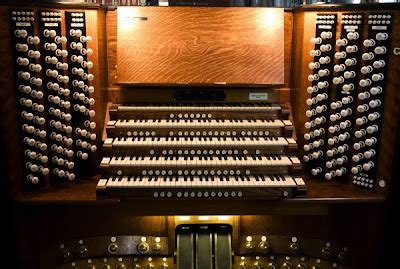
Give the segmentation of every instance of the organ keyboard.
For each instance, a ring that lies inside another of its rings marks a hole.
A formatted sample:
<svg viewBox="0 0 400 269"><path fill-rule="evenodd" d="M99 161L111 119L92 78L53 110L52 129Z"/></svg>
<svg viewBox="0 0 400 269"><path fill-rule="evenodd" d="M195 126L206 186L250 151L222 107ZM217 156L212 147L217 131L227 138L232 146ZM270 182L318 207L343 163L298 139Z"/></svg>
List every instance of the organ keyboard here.
<svg viewBox="0 0 400 269"><path fill-rule="evenodd" d="M108 137L103 144L105 155L101 163L102 178L97 184L97 194L111 196L163 198L222 198L267 199L305 194L305 183L299 175L301 170L301 164L297 157L293 156L297 148L297 142L291 137L293 124L287 119L288 113L279 106L263 103L205 104L201 103L187 104L157 104L113 105L110 109L110 121L106 124Z"/></svg>

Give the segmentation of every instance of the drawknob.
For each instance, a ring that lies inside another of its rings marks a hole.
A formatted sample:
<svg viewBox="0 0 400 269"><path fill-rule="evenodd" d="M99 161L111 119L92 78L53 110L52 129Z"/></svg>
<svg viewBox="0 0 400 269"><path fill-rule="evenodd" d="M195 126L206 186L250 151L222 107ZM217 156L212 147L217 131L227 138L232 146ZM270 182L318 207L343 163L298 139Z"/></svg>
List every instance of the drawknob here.
<svg viewBox="0 0 400 269"><path fill-rule="evenodd" d="M118 250L119 247L118 246L116 243L111 243L108 247L108 252L111 254L115 254Z"/></svg>

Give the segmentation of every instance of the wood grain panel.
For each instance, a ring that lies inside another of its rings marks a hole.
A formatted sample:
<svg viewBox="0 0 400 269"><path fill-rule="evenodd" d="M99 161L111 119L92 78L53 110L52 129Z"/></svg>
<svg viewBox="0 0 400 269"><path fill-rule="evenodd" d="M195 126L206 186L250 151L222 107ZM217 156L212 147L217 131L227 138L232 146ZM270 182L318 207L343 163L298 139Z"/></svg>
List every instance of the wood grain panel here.
<svg viewBox="0 0 400 269"><path fill-rule="evenodd" d="M1 171L1 180L10 184L10 192L14 195L21 191L22 185L22 169L15 169L15 167L20 167L22 166L19 142L17 122L17 117L16 98L16 93L17 89L14 85L14 66L12 52L12 45L10 33L10 27L8 17L8 7L0 7L0 20L5 23L0 29L0 39L1 43L0 50L0 111L1 131L3 134L3 141L0 141L2 150L2 155L7 158L7 171Z"/></svg>
<svg viewBox="0 0 400 269"><path fill-rule="evenodd" d="M380 140L381 142L378 157L377 176L377 180L382 179L390 183L392 175L393 168L398 164L394 162L394 155L400 153L394 148L395 143L399 138L396 136L399 126L400 106L399 108L400 98L399 90L400 88L400 82L399 78L400 70L400 56L393 55L393 48L400 48L400 11L397 11L393 17L393 21L392 38L388 71L386 89L384 103L384 109ZM386 187L385 194L388 191Z"/></svg>
<svg viewBox="0 0 400 269"><path fill-rule="evenodd" d="M212 84L216 83L239 84L279 85L284 83L284 48L283 44L284 18L283 9L221 8L197 8L177 7L165 8L143 7L125 7L118 8L117 83L142 84L162 83L169 84Z"/></svg>

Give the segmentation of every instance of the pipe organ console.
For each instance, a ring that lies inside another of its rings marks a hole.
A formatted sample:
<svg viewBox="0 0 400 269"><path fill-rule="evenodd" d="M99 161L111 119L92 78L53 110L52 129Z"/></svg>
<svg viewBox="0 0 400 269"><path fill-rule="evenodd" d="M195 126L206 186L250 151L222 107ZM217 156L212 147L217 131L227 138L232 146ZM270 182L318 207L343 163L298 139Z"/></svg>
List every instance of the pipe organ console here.
<svg viewBox="0 0 400 269"><path fill-rule="evenodd" d="M97 186L98 194L117 196L152 197L159 199L191 198L196 199L256 199L272 197L285 197L298 194L304 194L305 184L302 178L296 175L301 170L300 161L292 154L298 146L291 136L293 130L291 121L280 118L284 110L279 105L237 103L233 104L182 104L170 105L165 104L139 105L112 105L110 109L110 120L107 124L107 138L104 144L104 152L108 152L108 157L104 157L100 165L104 172Z"/></svg>
<svg viewBox="0 0 400 269"><path fill-rule="evenodd" d="M400 4L307 5L286 9L266 8L251 0L253 8L223 1L204 7L181 7L183 2L170 2L170 7L148 7L143 0L135 7L108 6L74 1L30 3L18 1L0 4L0 18L7 23L0 28L1 118L4 126L1 137L5 168L1 177L10 200L9 226L15 228L9 234L16 243L9 252L16 257L16 268L105 269L328 269L389 268L385 262L393 257L384 247L390 243L385 208L397 192L400 131L399 127L400 47Z"/></svg>

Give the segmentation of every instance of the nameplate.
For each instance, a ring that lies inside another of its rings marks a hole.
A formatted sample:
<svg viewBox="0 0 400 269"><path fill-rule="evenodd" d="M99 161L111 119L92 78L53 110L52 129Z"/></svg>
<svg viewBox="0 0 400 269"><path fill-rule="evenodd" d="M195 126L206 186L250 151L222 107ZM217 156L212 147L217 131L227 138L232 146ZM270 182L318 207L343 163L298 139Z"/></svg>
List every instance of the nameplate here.
<svg viewBox="0 0 400 269"><path fill-rule="evenodd" d="M253 101L262 100L268 100L268 93L249 93L249 100Z"/></svg>

